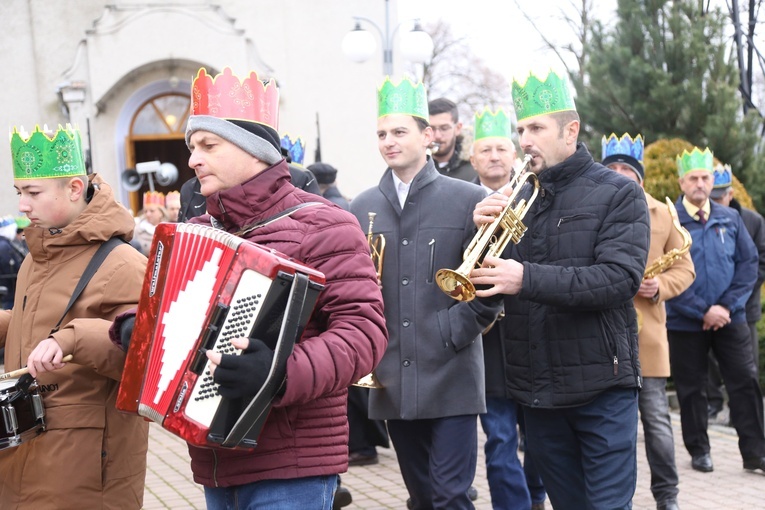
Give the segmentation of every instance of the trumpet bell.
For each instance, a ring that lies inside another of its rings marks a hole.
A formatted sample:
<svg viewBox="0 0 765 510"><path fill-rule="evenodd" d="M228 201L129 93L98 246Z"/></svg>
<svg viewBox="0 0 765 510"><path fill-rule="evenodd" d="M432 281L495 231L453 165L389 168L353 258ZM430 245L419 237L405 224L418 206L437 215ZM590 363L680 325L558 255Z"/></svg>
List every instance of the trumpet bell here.
<svg viewBox="0 0 765 510"><path fill-rule="evenodd" d="M475 294L476 290L474 285L467 276L462 274L457 271L449 269L440 269L435 275L437 286L453 299L460 301L470 301L475 298Z"/></svg>
<svg viewBox="0 0 765 510"><path fill-rule="evenodd" d="M380 389L384 387L375 376L374 371L364 376L360 380L353 384L353 386L374 389Z"/></svg>

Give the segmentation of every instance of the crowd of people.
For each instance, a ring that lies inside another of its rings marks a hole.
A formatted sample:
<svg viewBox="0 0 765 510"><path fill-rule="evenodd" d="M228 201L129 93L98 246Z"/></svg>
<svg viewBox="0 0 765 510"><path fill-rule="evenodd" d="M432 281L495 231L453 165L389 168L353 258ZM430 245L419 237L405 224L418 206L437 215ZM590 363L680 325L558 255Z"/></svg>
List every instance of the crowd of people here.
<svg viewBox="0 0 765 510"><path fill-rule="evenodd" d="M255 450L188 447L192 471L210 509L257 508L343 508L353 500L339 478L351 466L377 463L377 447L394 447L411 509L473 509L479 424L485 433L486 470L494 509L554 509L631 508L637 477L638 422L642 423L652 491L658 510L678 509L679 483L666 390L671 375L679 398L683 441L695 471L714 471L707 432L708 418L719 410L710 395L724 383L745 471L765 471L765 431L758 369L759 288L765 279L765 219L734 201L731 167L715 163L711 149L697 147L676 156L680 197L662 202L645 191L644 141L640 133L603 136L599 161L579 139L580 117L566 79L553 72L512 83L515 116L488 107L475 113L471 138L466 137L456 104L445 97L429 100L422 82L386 79L379 88L376 133L383 171L378 183L349 200L337 187L338 168L322 161L303 167L304 143L278 132L278 87L252 73L240 79L227 69L213 79L202 68L193 82L186 140L195 177L171 193L146 192L137 219L118 203L108 183L84 168L79 131L67 125L54 132L12 132L13 181L27 225L0 218L0 270L17 272L0 312L0 345L6 349L5 370L25 368L44 387L45 433L0 450L0 505L4 508L141 508L149 427L142 418L116 411L115 402L155 229L162 222L191 222L235 233L323 272L327 282L286 365L286 373ZM240 354L206 351L213 378L225 398L249 399L259 393L275 354L261 339L244 336L231 341ZM80 276L89 273L92 258L101 264L78 298L64 306ZM75 460L68 477L41 482L38 474ZM353 385L371 372L377 384L371 389ZM114 249L98 258L110 239L119 239ZM458 272L478 249L475 263Z"/></svg>

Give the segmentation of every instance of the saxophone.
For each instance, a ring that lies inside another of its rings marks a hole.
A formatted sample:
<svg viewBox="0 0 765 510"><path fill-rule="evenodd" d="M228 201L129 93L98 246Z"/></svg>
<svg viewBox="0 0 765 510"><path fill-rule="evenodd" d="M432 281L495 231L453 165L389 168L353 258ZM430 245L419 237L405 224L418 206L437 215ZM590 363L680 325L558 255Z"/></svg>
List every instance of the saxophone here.
<svg viewBox="0 0 765 510"><path fill-rule="evenodd" d="M643 280L651 279L664 272L689 252L692 243L692 239L690 234L680 223L675 206L669 198L665 196L665 199L674 227L683 236L683 245L679 248L675 248L662 255L647 266L644 272ZM636 309L638 328L638 333L642 328L642 314Z"/></svg>
<svg viewBox="0 0 765 510"><path fill-rule="evenodd" d="M377 214L373 212L369 212L368 217L369 221L367 239L370 250L370 254L375 268L378 281L382 278L383 262L385 247L385 237L381 234L374 235L373 230L374 220ZM383 388L382 384L380 383L375 374L371 372L352 385L353 386L376 389Z"/></svg>

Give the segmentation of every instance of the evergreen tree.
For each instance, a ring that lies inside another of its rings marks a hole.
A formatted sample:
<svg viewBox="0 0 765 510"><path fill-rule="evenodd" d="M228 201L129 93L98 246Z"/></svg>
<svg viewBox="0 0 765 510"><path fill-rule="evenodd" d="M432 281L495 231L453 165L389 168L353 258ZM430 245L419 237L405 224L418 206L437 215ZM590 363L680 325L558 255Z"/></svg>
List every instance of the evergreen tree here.
<svg viewBox="0 0 765 510"><path fill-rule="evenodd" d="M734 55L724 32L728 19L720 9L701 10L697 0L618 0L616 25L609 29L598 23L593 24L588 50L589 59L581 76L571 76L577 91L577 105L583 121L583 138L593 150L596 159L600 157L600 138L611 133L642 133L648 143L663 138L680 138L700 147L709 146L720 161L730 164L758 205L765 205L765 179L756 170L761 163L757 157L760 140L757 118L753 112L744 118L738 88L739 78Z"/></svg>

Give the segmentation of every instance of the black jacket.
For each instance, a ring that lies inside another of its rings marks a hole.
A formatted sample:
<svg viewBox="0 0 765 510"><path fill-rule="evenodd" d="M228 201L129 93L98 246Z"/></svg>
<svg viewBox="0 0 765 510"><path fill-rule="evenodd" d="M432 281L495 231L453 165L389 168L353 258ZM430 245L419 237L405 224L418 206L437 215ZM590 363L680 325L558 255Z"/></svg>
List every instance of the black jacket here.
<svg viewBox="0 0 765 510"><path fill-rule="evenodd" d="M520 403L533 407L553 408L583 405L591 401L603 391L615 387L636 388L640 386L636 317L632 300L640 286L645 268L650 237L649 218L644 192L636 183L594 162L586 147L580 143L575 154L559 164L545 170L539 176L542 189L525 220L528 230L518 245L509 246L502 256L523 262L524 270L522 288L518 296L505 296L505 327L504 342L508 392Z"/></svg>
<svg viewBox="0 0 765 510"><path fill-rule="evenodd" d="M470 182L476 182L478 176L475 170L469 160L462 160L460 157L463 140L461 136L459 136L455 144L455 149L450 159L446 165L442 166L436 162L436 167L441 174L450 177Z"/></svg>
<svg viewBox="0 0 765 510"><path fill-rule="evenodd" d="M758 277L754 288L745 306L746 318L748 323L756 322L762 317L761 304L761 287L765 279L765 220L762 215L752 210L742 207L738 201L732 199L730 203L730 207L738 211L743 221L745 228L752 238L756 247L759 256Z"/></svg>

